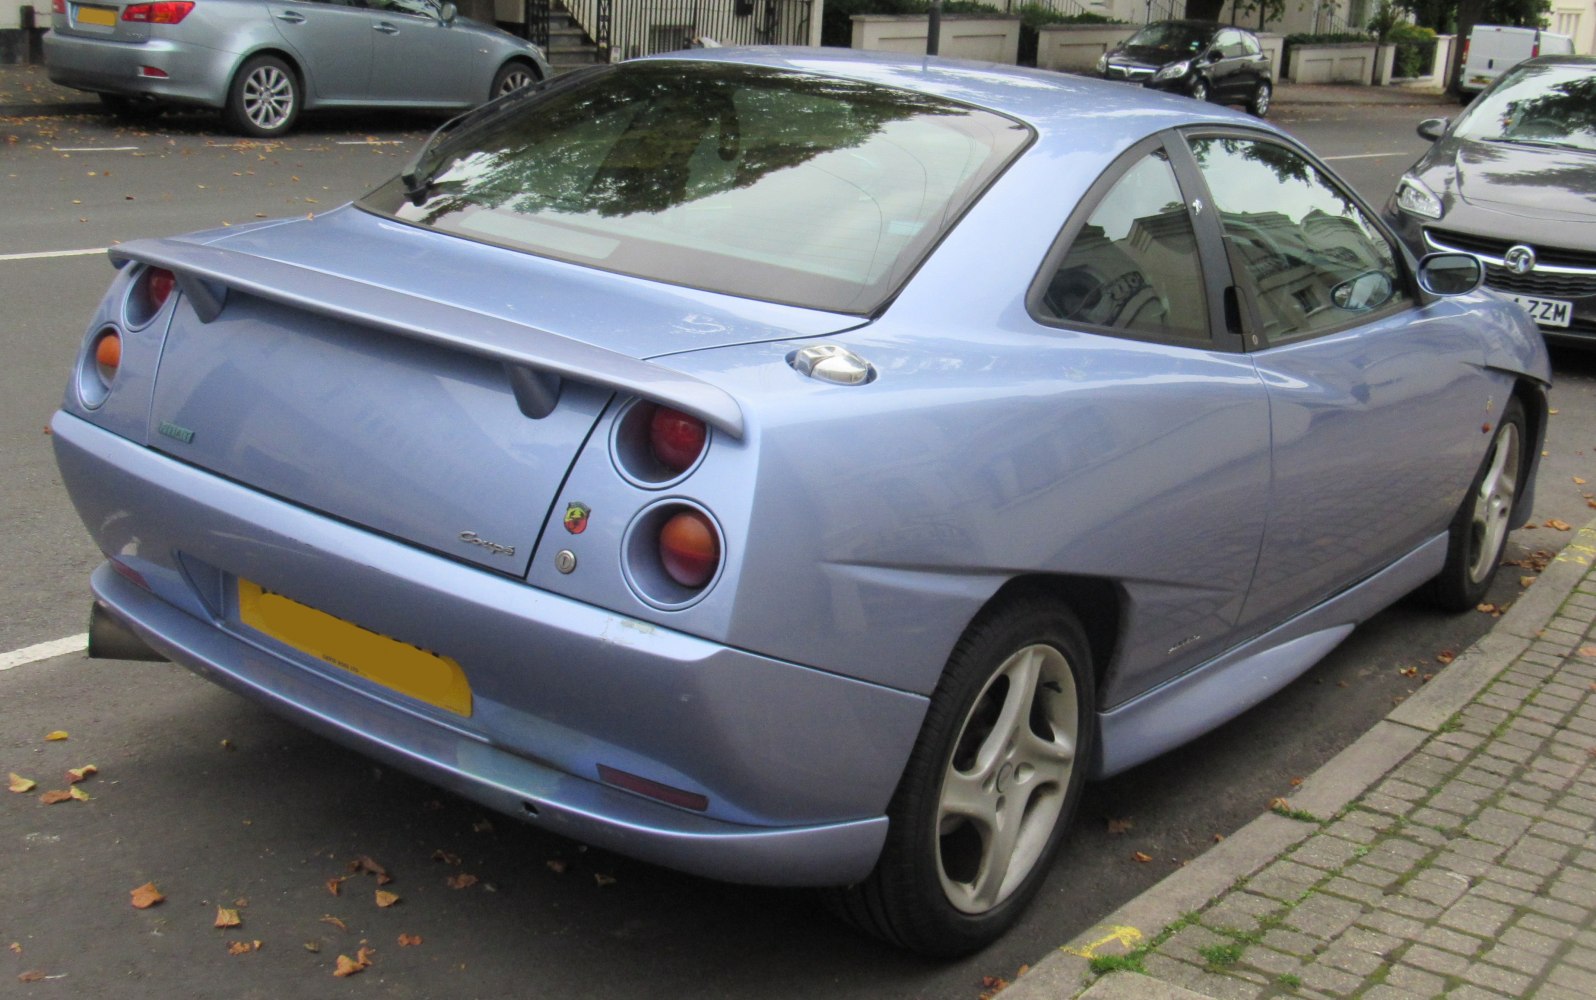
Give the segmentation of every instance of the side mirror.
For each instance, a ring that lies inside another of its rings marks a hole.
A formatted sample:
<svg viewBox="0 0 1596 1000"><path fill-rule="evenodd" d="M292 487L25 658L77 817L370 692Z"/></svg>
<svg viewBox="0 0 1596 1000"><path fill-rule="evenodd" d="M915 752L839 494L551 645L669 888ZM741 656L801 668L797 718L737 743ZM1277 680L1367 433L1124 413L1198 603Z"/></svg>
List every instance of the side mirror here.
<svg viewBox="0 0 1596 1000"><path fill-rule="evenodd" d="M1331 302L1338 308L1354 312L1365 312L1378 308L1389 301L1394 291L1394 285L1389 275L1379 270L1369 270L1334 286L1330 293Z"/></svg>
<svg viewBox="0 0 1596 1000"><path fill-rule="evenodd" d="M1455 252L1430 253L1420 260L1418 268L1418 280L1423 289L1435 295L1448 296L1465 294L1478 288L1485 278L1484 269L1479 259L1470 254Z"/></svg>
<svg viewBox="0 0 1596 1000"><path fill-rule="evenodd" d="M441 22L447 25L452 25L458 17L458 10L456 4L452 2L444 2L439 9L439 15Z"/></svg>
<svg viewBox="0 0 1596 1000"><path fill-rule="evenodd" d="M1445 132L1449 124L1449 118L1433 118L1424 120L1417 126L1416 131L1419 136L1431 142L1437 141Z"/></svg>

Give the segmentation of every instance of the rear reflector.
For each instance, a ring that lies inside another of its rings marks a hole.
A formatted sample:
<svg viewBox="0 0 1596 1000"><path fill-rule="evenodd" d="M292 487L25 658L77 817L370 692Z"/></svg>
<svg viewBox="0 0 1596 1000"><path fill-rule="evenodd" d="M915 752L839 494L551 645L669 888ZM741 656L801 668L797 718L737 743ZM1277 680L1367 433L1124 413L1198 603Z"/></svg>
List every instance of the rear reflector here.
<svg viewBox="0 0 1596 1000"><path fill-rule="evenodd" d="M163 70L156 67L144 65L139 68L139 75L147 78L164 79L168 78L168 74Z"/></svg>
<svg viewBox="0 0 1596 1000"><path fill-rule="evenodd" d="M596 766L601 780L608 784L675 806L702 812L707 810L709 802L706 796L667 785L601 764Z"/></svg>

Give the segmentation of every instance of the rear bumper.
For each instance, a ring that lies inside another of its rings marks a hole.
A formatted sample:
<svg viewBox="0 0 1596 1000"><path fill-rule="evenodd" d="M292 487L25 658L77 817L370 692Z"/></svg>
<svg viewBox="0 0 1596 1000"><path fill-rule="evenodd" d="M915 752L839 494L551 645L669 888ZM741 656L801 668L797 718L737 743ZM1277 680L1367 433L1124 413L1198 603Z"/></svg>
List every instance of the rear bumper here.
<svg viewBox="0 0 1596 1000"><path fill-rule="evenodd" d="M81 90L133 97L145 96L218 108L223 107L236 57L226 52L160 39L132 42L67 35L52 30L44 35L43 46L48 75L53 83ZM141 76L141 67L149 66L167 73L165 78Z"/></svg>
<svg viewBox="0 0 1596 1000"><path fill-rule="evenodd" d="M55 415L53 439L67 489L102 548L145 578L148 591L103 565L93 576L95 596L159 653L320 733L480 803L571 838L680 870L733 881L779 885L844 885L868 874L885 839L885 810L924 714L925 699L644 625L327 519L186 466L66 414ZM386 633L455 656L471 678L475 711L463 718L411 700L340 669L288 650L238 625L229 590L235 573ZM707 796L711 806L702 812L669 806L598 782L599 764Z"/></svg>

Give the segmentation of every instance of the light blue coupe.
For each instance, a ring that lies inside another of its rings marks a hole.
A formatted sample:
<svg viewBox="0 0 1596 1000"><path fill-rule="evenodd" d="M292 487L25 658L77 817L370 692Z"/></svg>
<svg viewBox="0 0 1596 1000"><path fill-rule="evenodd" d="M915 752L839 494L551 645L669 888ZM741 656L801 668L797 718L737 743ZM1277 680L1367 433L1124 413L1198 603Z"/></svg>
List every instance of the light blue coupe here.
<svg viewBox="0 0 1596 1000"><path fill-rule="evenodd" d="M249 136L274 137L290 131L302 109L364 107L464 109L550 76L549 66L537 46L495 28L457 16L455 4L438 0L53 0L51 27L42 44L50 80L58 84L97 93L108 110L119 115L145 117L169 105L220 108L229 127Z"/></svg>
<svg viewBox="0 0 1596 1000"><path fill-rule="evenodd" d="M114 247L119 273L90 325L52 437L66 486L107 561L94 575L93 653L164 655L323 734L532 824L615 851L723 880L825 887L837 910L867 930L929 955L968 953L1003 933L1037 891L1086 780L1126 770L1225 722L1306 670L1367 617L1417 587L1452 611L1476 605L1529 498L1546 419L1549 367L1539 335L1520 309L1484 290L1470 255L1411 258L1368 206L1298 143L1255 117L1095 80L955 62L795 49L710 50L592 69L508 96L440 130L399 177L332 213Z"/></svg>

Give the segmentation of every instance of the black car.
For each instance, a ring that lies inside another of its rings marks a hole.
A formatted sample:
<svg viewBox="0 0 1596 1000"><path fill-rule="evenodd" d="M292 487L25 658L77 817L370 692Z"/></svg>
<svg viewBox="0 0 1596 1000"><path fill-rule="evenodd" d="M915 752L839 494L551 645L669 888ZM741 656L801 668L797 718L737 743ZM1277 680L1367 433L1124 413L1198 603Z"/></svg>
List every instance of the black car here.
<svg viewBox="0 0 1596 1000"><path fill-rule="evenodd" d="M1198 100L1245 105L1254 116L1266 116L1272 96L1272 61L1251 32L1229 25L1203 21L1173 20L1150 23L1100 59L1096 69L1102 77L1185 94Z"/></svg>
<svg viewBox="0 0 1596 1000"><path fill-rule="evenodd" d="M1485 266L1487 286L1515 300L1533 317L1548 340L1596 346L1596 57L1561 55L1526 60L1502 75L1455 120L1429 119L1418 125L1419 134L1435 143L1402 177L1386 208L1387 220L1416 254L1458 249L1475 255Z"/></svg>

